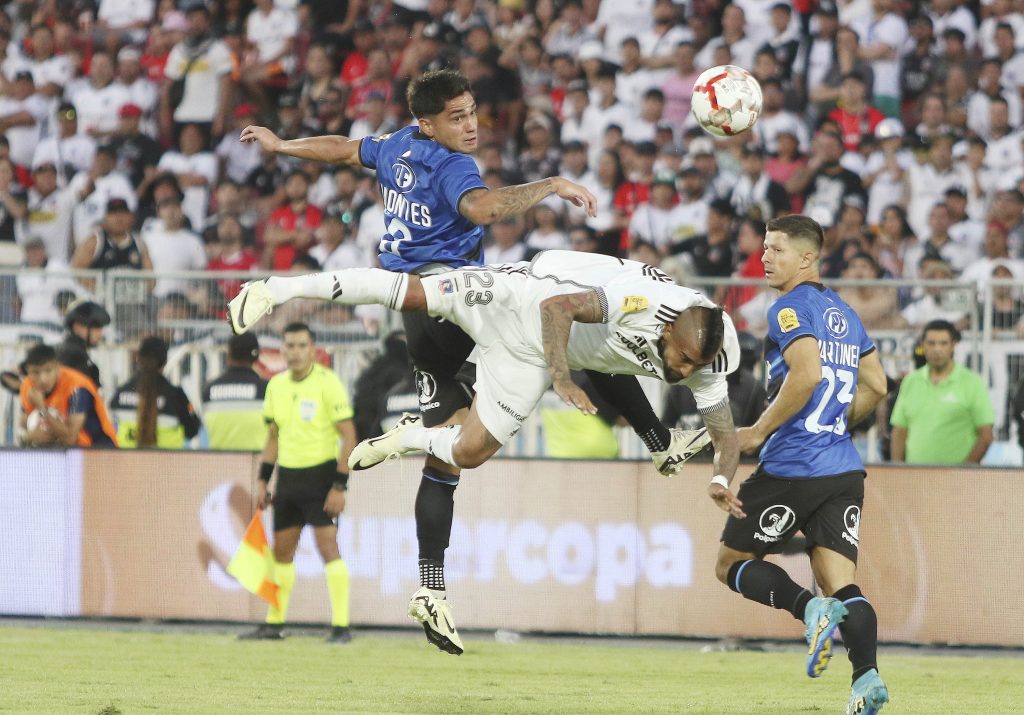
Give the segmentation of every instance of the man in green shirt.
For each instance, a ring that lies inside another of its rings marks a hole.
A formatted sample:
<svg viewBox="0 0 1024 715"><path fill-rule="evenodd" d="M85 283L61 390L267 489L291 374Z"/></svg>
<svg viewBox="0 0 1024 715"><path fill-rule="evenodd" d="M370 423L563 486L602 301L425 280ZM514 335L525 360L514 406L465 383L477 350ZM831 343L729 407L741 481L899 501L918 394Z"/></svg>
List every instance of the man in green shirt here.
<svg viewBox="0 0 1024 715"><path fill-rule="evenodd" d="M994 420L993 408L984 382L980 376L954 361L954 350L961 336L953 324L943 320L936 320L925 325L922 343L926 365L910 374L902 381L890 421L892 427L891 442L892 461L920 464L979 464L993 439L992 427Z"/></svg>
<svg viewBox="0 0 1024 715"><path fill-rule="evenodd" d="M328 642L345 643L351 640L349 629L349 571L338 549L336 520L344 508L348 479L347 468L348 458L356 442L353 413L347 391L337 375L315 361L316 350L313 333L305 323L292 323L285 328L282 350L288 369L272 378L267 385L263 413L268 429L259 476L257 500L261 509L273 503L275 578L278 588L279 608L269 607L265 623L240 638L280 640L295 576L294 558L302 529L307 524L312 525L318 550L324 562L332 613L332 626ZM278 478L272 502L268 487L276 461ZM339 454L338 435L344 440Z"/></svg>

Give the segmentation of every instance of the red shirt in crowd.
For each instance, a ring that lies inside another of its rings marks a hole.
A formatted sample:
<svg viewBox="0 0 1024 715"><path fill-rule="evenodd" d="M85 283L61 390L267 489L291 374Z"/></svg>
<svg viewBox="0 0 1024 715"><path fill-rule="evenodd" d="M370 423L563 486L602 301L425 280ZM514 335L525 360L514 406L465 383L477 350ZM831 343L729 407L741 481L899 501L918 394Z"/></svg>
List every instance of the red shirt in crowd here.
<svg viewBox="0 0 1024 715"><path fill-rule="evenodd" d="M627 226L621 232L619 249L624 252L630 249L631 238L628 229L628 222L639 203L649 202L651 184L627 181L622 183L616 192L613 199L613 207L623 212Z"/></svg>
<svg viewBox="0 0 1024 715"><path fill-rule="evenodd" d="M828 116L839 124L843 141L844 149L849 152L856 152L859 147L861 140L865 135L873 136L875 128L886 116L874 106L867 105L861 112L854 114L842 108L837 108L831 111Z"/></svg>
<svg viewBox="0 0 1024 715"><path fill-rule="evenodd" d="M340 78L345 85L352 85L365 76L368 70L368 61L365 55L357 51L351 51L343 63L340 73Z"/></svg>
<svg viewBox="0 0 1024 715"><path fill-rule="evenodd" d="M301 229L311 232L320 226L323 213L315 206L308 204L301 215L297 215L289 203L275 210L268 219L267 226L277 226L287 231ZM291 242L278 245L275 249L272 262L272 269L281 271L290 269L296 257L301 253L305 254L305 249L299 249Z"/></svg>
<svg viewBox="0 0 1024 715"><path fill-rule="evenodd" d="M208 262L208 270L220 272L237 271L249 271L259 266L259 259L251 249L245 248L231 256L221 256ZM243 280L220 280L218 285L225 300L230 300L238 294Z"/></svg>
<svg viewBox="0 0 1024 715"><path fill-rule="evenodd" d="M389 79L379 81L362 81L352 86L346 109L349 117L361 118L365 114L360 111L360 107L370 94L375 92L383 95L386 104L390 104L392 96L392 83Z"/></svg>

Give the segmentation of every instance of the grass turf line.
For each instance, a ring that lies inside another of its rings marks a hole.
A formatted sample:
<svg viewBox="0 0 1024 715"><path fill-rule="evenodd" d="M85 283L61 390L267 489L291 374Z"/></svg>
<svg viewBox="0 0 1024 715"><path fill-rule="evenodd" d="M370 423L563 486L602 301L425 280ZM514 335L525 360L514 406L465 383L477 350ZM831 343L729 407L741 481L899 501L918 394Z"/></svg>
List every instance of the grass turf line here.
<svg viewBox="0 0 1024 715"><path fill-rule="evenodd" d="M530 641L508 646L480 637L467 638L467 654L458 658L439 653L416 634L358 636L350 646L330 646L313 637L293 637L283 642L238 642L232 633L205 634L38 627L0 627L0 712L123 715L131 713L474 713L706 713L715 715L757 713L841 713L849 693L849 665L841 651L819 681L804 676L802 653L701 653L688 644L624 645ZM1018 658L882 654L882 669L894 700L883 714L995 714L1016 712L1024 697L1024 662Z"/></svg>

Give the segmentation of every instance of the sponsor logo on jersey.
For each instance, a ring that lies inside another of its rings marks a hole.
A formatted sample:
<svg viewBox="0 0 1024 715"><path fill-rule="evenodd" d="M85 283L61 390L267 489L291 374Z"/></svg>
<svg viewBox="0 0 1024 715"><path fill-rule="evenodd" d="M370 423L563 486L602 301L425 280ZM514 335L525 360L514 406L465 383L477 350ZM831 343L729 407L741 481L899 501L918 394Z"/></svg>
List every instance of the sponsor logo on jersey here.
<svg viewBox="0 0 1024 715"><path fill-rule="evenodd" d="M795 312L792 308L784 308L778 313L777 318L778 324L783 333L787 333L801 326Z"/></svg>
<svg viewBox="0 0 1024 715"><path fill-rule="evenodd" d="M507 405L503 402L499 400L497 403L500 408L505 412L514 418L517 422L525 422L526 416L520 414Z"/></svg>
<svg viewBox="0 0 1024 715"><path fill-rule="evenodd" d="M648 352L650 349L648 345L648 341L642 336L635 336L631 339L621 333L617 332L615 334L617 339L632 352L635 358L642 368L646 370L656 377L660 376L651 358L655 351Z"/></svg>
<svg viewBox="0 0 1024 715"><path fill-rule="evenodd" d="M445 295L453 293L455 289L454 281L451 279L442 279L438 284L438 288L441 295Z"/></svg>
<svg viewBox="0 0 1024 715"><path fill-rule="evenodd" d="M780 542L781 536L795 523L795 514L789 506L779 504L768 507L762 513L759 520L760 529L762 533L755 533L753 538L769 543Z"/></svg>
<svg viewBox="0 0 1024 715"><path fill-rule="evenodd" d="M851 505L845 510L844 519L845 532L841 536L853 545L859 548L859 534L860 508L855 505Z"/></svg>
<svg viewBox="0 0 1024 715"><path fill-rule="evenodd" d="M393 177L396 185L400 192L406 193L412 189L416 183L416 175L412 168L404 159L399 159L392 165Z"/></svg>
<svg viewBox="0 0 1024 715"><path fill-rule="evenodd" d="M433 399L437 388L435 379L430 373L422 371L416 371L416 379L417 391L420 402L428 402Z"/></svg>
<svg viewBox="0 0 1024 715"><path fill-rule="evenodd" d="M841 310L835 307L827 309L823 315L826 328L831 335L838 339L843 338L847 333L849 328L848 323Z"/></svg>
<svg viewBox="0 0 1024 715"><path fill-rule="evenodd" d="M643 296L626 296L623 300L622 312L627 314L639 312L646 310L649 306L649 302L647 298Z"/></svg>

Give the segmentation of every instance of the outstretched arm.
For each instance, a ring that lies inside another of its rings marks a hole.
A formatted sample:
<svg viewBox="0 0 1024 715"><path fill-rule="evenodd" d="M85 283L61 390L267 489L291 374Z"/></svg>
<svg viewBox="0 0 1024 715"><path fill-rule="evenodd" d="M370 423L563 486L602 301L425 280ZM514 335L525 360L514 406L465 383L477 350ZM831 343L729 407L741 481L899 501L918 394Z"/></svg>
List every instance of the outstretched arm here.
<svg viewBox="0 0 1024 715"><path fill-rule="evenodd" d="M328 135L289 140L282 140L268 128L251 125L242 130L240 137L241 142L258 142L263 150L307 160L355 166L362 166L359 156L360 140L337 135Z"/></svg>
<svg viewBox="0 0 1024 715"><path fill-rule="evenodd" d="M483 188L469 191L460 200L458 209L462 215L477 225L488 225L507 217L522 214L551 194L555 194L579 207L585 207L591 217L596 216L597 200L585 187L560 177L552 177L539 181L491 190Z"/></svg>
<svg viewBox="0 0 1024 715"><path fill-rule="evenodd" d="M607 318L607 309L602 293L592 289L587 291L553 296L544 300L541 304L542 336L545 358L555 391L563 401L587 414L597 414L597 409L583 390L571 380L567 356L568 342L573 321L592 323L604 322Z"/></svg>
<svg viewBox="0 0 1024 715"><path fill-rule="evenodd" d="M720 404L702 415L715 450L714 460L715 472L714 480L708 485L708 494L720 508L738 518L743 518L742 504L729 487L738 467L740 454L739 442L733 420L731 408L727 398ZM723 485L721 477L726 481Z"/></svg>

